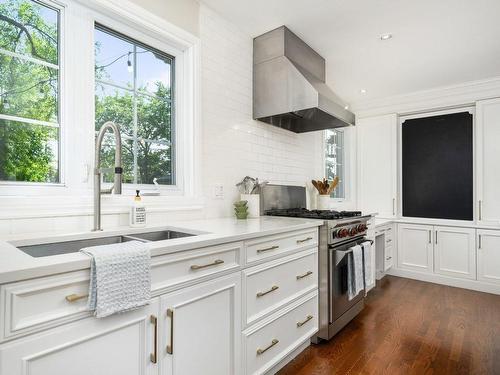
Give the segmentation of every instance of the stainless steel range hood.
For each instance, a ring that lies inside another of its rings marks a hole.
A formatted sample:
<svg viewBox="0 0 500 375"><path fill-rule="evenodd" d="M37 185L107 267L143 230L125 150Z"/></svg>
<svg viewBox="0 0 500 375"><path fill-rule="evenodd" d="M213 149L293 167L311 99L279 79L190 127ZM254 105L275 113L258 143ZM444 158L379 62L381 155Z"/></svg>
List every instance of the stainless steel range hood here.
<svg viewBox="0 0 500 375"><path fill-rule="evenodd" d="M354 114L347 110L340 100L325 83L325 60L317 53L287 28L283 26L254 38L253 75L253 117L258 120L299 133L354 125L355 119Z"/></svg>

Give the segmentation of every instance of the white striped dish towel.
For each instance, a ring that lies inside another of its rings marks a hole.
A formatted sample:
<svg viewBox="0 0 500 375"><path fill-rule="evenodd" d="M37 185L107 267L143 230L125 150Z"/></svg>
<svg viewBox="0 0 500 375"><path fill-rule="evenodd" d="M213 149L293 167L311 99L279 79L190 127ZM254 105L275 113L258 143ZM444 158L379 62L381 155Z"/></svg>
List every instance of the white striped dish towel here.
<svg viewBox="0 0 500 375"><path fill-rule="evenodd" d="M121 243L83 248L79 251L91 257L91 266L89 292L88 307L98 319L120 312L131 310L149 304L151 296L151 260L149 244L138 241L130 241Z"/></svg>

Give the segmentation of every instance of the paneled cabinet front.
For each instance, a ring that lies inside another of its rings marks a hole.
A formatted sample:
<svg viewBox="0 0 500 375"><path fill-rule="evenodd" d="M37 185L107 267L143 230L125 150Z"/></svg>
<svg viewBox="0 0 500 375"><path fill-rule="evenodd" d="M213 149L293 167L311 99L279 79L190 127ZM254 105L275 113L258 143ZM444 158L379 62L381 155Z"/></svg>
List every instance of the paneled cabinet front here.
<svg viewBox="0 0 500 375"><path fill-rule="evenodd" d="M500 231L490 230L477 230L477 280L491 283L500 284Z"/></svg>
<svg viewBox="0 0 500 375"><path fill-rule="evenodd" d="M182 375L193 374L216 375L231 375L240 373L241 311L241 277L239 273L209 281L174 292L161 297L161 333L160 345L161 375Z"/></svg>
<svg viewBox="0 0 500 375"><path fill-rule="evenodd" d="M444 275L470 279L476 279L476 257L475 234L475 229L466 228L444 227L434 227L434 269L435 273Z"/></svg>
<svg viewBox="0 0 500 375"><path fill-rule="evenodd" d="M358 137L358 187L360 209L364 212L379 213L379 217L394 218L397 214L397 114L358 119L356 125Z"/></svg>
<svg viewBox="0 0 500 375"><path fill-rule="evenodd" d="M147 307L101 319L91 317L18 340L0 345L0 375L110 375L114 374L125 375L153 375L158 373L158 357L160 348L158 344L159 326L159 298L155 298Z"/></svg>
<svg viewBox="0 0 500 375"><path fill-rule="evenodd" d="M432 273L433 271L433 241L434 239L433 226L426 225L404 224L398 224L398 266L399 268L423 272Z"/></svg>
<svg viewBox="0 0 500 375"><path fill-rule="evenodd" d="M479 222L491 225L500 226L500 195L497 190L500 185L500 175L499 171L500 159L500 154L498 151L500 135L500 99L496 99L481 101L477 103L476 134L476 146L477 154L476 158L477 182L477 217Z"/></svg>

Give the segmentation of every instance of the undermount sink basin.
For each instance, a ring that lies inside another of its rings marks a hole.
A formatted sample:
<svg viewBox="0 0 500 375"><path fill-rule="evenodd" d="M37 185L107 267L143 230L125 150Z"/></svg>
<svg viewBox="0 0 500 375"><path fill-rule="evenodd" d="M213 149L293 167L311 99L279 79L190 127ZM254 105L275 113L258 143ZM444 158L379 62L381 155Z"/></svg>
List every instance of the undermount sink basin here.
<svg viewBox="0 0 500 375"><path fill-rule="evenodd" d="M135 241L148 242L166 240L192 236L196 236L194 234L171 230L162 230L160 231L151 231L140 233L136 233L104 237L83 239L79 240L67 241L22 246L18 246L18 249L33 257L43 257L78 252L80 249L88 247L113 244L137 240Z"/></svg>

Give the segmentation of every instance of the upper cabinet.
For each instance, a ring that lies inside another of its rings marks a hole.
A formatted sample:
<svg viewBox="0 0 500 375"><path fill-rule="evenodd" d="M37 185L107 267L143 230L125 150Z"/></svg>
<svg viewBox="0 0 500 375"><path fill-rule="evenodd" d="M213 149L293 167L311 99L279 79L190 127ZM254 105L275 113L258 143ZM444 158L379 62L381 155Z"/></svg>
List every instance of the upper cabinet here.
<svg viewBox="0 0 500 375"><path fill-rule="evenodd" d="M500 155L498 143L500 139L500 99L494 99L477 102L476 146L477 190L477 217L479 222L486 224L500 225L500 196L499 192L500 180L499 165L500 167Z"/></svg>
<svg viewBox="0 0 500 375"><path fill-rule="evenodd" d="M379 213L380 217L392 218L397 216L397 114L358 119L356 125L358 136L358 196L360 209L366 213Z"/></svg>

